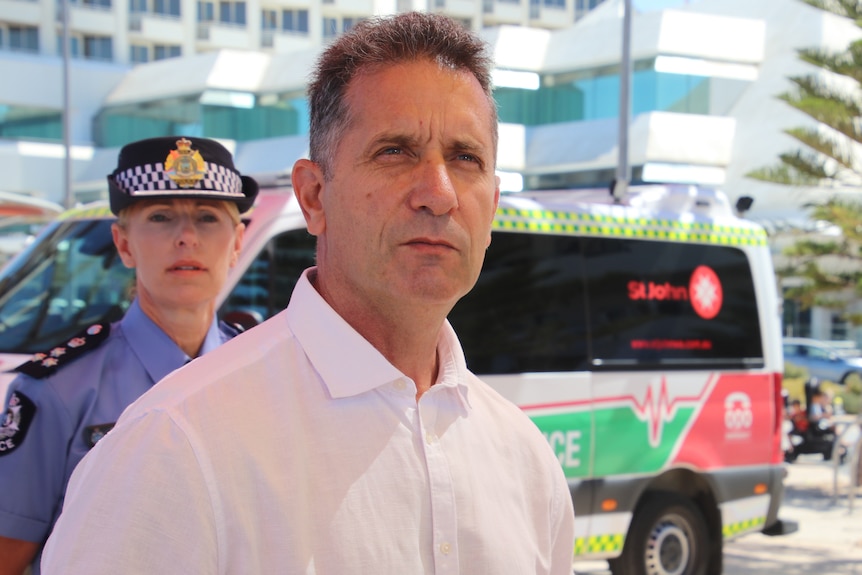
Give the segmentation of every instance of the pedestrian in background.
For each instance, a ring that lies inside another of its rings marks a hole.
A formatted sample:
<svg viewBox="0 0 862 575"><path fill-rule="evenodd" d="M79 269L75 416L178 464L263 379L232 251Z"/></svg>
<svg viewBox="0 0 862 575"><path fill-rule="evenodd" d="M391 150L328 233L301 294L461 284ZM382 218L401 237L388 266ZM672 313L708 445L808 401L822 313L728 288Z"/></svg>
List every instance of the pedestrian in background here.
<svg viewBox="0 0 862 575"><path fill-rule="evenodd" d="M440 15L407 13L362 22L333 42L321 56L310 86L310 158L295 163L291 180L310 232L317 237L317 266L304 271L285 311L166 379L127 410L116 427L74 472L66 505L43 556L44 573L371 574L572 575L574 516L570 492L559 461L530 418L469 371L460 344L445 316L474 285L482 265L499 196L496 172L497 118L490 82L490 62L484 43L456 22Z"/></svg>
<svg viewBox="0 0 862 575"><path fill-rule="evenodd" d="M135 299L119 323L92 325L84 333L40 354L18 368L19 374L8 390L0 436L5 442L0 454L0 574L20 575L32 561L35 574L39 572L39 553L60 512L70 474L87 452L110 430L123 410L163 377L190 360L211 351L237 334L237 330L216 320L216 299L241 250L244 228L239 215L250 208L259 189L255 181L236 172L230 153L214 140L170 137L138 141L121 149L116 170L108 177L111 209L118 219L112 226L113 241L125 266L136 269Z"/></svg>

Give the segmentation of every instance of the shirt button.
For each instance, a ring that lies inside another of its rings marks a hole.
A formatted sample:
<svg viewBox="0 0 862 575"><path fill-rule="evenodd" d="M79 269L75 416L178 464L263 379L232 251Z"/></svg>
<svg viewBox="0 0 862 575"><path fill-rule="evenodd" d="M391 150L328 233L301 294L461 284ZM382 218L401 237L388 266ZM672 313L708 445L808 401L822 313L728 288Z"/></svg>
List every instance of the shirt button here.
<svg viewBox="0 0 862 575"><path fill-rule="evenodd" d="M426 443L430 445L436 442L437 438L437 436L433 433L428 433L427 432L426 437L425 439Z"/></svg>
<svg viewBox="0 0 862 575"><path fill-rule="evenodd" d="M401 379L398 379L394 384L394 386L397 390L402 391L404 390L406 386L405 382Z"/></svg>
<svg viewBox="0 0 862 575"><path fill-rule="evenodd" d="M442 543L440 546L440 552L445 555L449 554L451 550L451 545L448 543Z"/></svg>

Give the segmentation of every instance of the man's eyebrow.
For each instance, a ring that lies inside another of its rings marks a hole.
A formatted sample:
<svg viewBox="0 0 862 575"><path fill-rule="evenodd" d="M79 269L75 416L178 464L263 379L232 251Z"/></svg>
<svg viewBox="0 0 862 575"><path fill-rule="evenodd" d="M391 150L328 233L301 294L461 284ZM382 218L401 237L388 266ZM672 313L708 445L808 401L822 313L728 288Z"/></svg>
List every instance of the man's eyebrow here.
<svg viewBox="0 0 862 575"><path fill-rule="evenodd" d="M477 142L464 140L456 140L447 146L451 149L457 151L464 151L478 153L485 151L488 147Z"/></svg>
<svg viewBox="0 0 862 575"><path fill-rule="evenodd" d="M372 148L382 145L394 145L407 147L411 147L417 143L417 139L406 134L393 132L385 132L378 135L369 142L369 147Z"/></svg>

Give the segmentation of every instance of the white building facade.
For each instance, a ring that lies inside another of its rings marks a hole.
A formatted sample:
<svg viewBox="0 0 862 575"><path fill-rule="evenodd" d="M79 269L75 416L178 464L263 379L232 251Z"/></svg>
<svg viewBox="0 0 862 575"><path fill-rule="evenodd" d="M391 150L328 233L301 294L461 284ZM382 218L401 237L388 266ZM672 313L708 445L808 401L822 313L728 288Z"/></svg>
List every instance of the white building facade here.
<svg viewBox="0 0 862 575"><path fill-rule="evenodd" d="M617 165L622 18L619 0L130 0L78 0L69 4L71 62L69 72L71 162L74 198L83 201L106 195L105 175L113 169L118 146L143 137L178 134L220 138L234 151L239 170L267 178L287 178L294 160L306 153L307 109L303 90L314 58L330 39L365 17L416 9L447 13L483 35L492 46L496 66L495 83L501 122L498 167L507 190L610 185ZM824 191L771 185L745 177L750 170L777 163L778 154L799 147L783 130L812 123L776 97L792 87L787 77L816 70L798 60L796 50L808 46L842 51L860 32L852 23L793 0L693 0L677 9L634 14L631 39L632 89L628 155L632 182L682 182L723 189L734 203L741 195L755 198L749 215L778 228L783 221L804 220L803 205ZM0 191L25 194L56 202L64 202L62 11L54 0L0 0Z"/></svg>

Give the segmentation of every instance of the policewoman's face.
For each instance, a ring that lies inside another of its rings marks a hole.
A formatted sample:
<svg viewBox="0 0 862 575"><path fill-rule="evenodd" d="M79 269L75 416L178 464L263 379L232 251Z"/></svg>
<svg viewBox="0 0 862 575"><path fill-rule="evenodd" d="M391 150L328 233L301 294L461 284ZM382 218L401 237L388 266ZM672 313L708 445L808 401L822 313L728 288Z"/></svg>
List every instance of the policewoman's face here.
<svg viewBox="0 0 862 575"><path fill-rule="evenodd" d="M125 266L136 269L137 295L145 305L153 305L165 309L204 306L214 307L215 300L226 279L229 269L235 265L241 248L244 228L243 223L235 223L223 202L203 200L176 199L144 201L127 215L125 226L113 225L114 241Z"/></svg>

